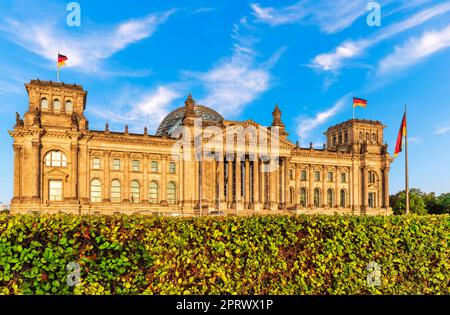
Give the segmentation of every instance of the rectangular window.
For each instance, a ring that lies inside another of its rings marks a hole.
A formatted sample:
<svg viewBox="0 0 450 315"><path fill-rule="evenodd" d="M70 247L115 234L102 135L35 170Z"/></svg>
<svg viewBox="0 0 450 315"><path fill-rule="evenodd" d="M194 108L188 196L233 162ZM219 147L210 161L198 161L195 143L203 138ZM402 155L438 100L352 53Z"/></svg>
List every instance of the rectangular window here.
<svg viewBox="0 0 450 315"><path fill-rule="evenodd" d="M169 173L171 174L175 174L176 170L176 166L175 162L170 162L169 165Z"/></svg>
<svg viewBox="0 0 450 315"><path fill-rule="evenodd" d="M334 178L333 180L334 176L333 172L328 172L328 180L329 182L333 182Z"/></svg>
<svg viewBox="0 0 450 315"><path fill-rule="evenodd" d="M347 182L346 173L341 173L341 181L342 183L346 183Z"/></svg>
<svg viewBox="0 0 450 315"><path fill-rule="evenodd" d="M289 179L291 180L295 179L293 178L294 176L293 175L293 171L291 168L289 171Z"/></svg>
<svg viewBox="0 0 450 315"><path fill-rule="evenodd" d="M93 170L94 169L100 169L101 165L101 163L100 158L93 158L92 163Z"/></svg>
<svg viewBox="0 0 450 315"><path fill-rule="evenodd" d="M315 171L315 181L320 181L320 177L321 177L320 171Z"/></svg>
<svg viewBox="0 0 450 315"><path fill-rule="evenodd" d="M120 170L120 166L121 162L120 159L113 159L113 170Z"/></svg>
<svg viewBox="0 0 450 315"><path fill-rule="evenodd" d="M140 165L139 160L133 160L132 163L132 171L134 172L138 172L140 169L139 165L139 163Z"/></svg>
<svg viewBox="0 0 450 315"><path fill-rule="evenodd" d="M151 161L151 172L153 173L157 173L158 171L158 161Z"/></svg>
<svg viewBox="0 0 450 315"><path fill-rule="evenodd" d="M62 180L50 180L49 183L49 200L52 201L61 201L62 199Z"/></svg>
<svg viewBox="0 0 450 315"><path fill-rule="evenodd" d="M375 208L375 193L369 193L368 196L368 203L370 208Z"/></svg>
<svg viewBox="0 0 450 315"><path fill-rule="evenodd" d="M306 170L302 170L301 173L301 181L306 181L307 179L307 174Z"/></svg>

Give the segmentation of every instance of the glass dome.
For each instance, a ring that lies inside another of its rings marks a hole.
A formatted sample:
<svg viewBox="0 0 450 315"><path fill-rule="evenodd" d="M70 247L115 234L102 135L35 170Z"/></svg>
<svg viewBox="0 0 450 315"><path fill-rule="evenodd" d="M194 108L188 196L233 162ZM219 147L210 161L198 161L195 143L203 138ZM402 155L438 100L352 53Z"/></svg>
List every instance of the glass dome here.
<svg viewBox="0 0 450 315"><path fill-rule="evenodd" d="M181 124L186 111L185 105L176 109L167 115L162 121L159 126L157 130L156 135L161 136L163 135L170 136L173 131ZM221 123L224 119L221 115L214 110L208 107L201 105L194 105L194 110L197 117L202 118L203 122L217 123Z"/></svg>

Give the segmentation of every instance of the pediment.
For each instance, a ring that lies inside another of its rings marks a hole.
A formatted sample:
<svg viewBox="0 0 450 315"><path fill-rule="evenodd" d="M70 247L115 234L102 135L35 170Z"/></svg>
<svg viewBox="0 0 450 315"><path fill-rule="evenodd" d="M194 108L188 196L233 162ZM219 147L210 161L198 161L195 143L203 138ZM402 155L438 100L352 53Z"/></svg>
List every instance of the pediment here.
<svg viewBox="0 0 450 315"><path fill-rule="evenodd" d="M63 170L65 170L68 168L52 168L44 173L46 174L44 175L49 176L60 177L64 177L68 175L68 173Z"/></svg>

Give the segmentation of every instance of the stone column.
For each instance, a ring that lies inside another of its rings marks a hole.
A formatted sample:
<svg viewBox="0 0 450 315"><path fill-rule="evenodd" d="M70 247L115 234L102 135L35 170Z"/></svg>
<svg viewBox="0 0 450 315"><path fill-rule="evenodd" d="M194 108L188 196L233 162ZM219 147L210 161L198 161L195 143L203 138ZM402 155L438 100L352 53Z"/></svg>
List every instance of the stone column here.
<svg viewBox="0 0 450 315"><path fill-rule="evenodd" d="M226 204L224 188L224 162L225 161L221 160L217 162L219 170L218 171L218 179L219 199L219 210L224 210L227 208Z"/></svg>
<svg viewBox="0 0 450 315"><path fill-rule="evenodd" d="M390 206L389 203L389 172L390 168L388 167L387 166L384 170L383 176L384 178L384 186L383 184L384 190L384 207L387 208Z"/></svg>
<svg viewBox="0 0 450 315"><path fill-rule="evenodd" d="M265 161L261 160L261 163L259 168L259 172L261 176L260 179L260 197L262 204L263 209L266 209L267 207L268 200L266 198L266 178L268 175L265 170L266 170L266 165Z"/></svg>
<svg viewBox="0 0 450 315"><path fill-rule="evenodd" d="M161 157L161 166L160 170L161 174L161 194L160 205L163 206L168 206L167 199L167 156L163 155Z"/></svg>
<svg viewBox="0 0 450 315"><path fill-rule="evenodd" d="M227 163L227 171L228 175L227 182L227 197L228 207L231 208L231 206L234 200L233 199L233 162L232 160L228 160Z"/></svg>
<svg viewBox="0 0 450 315"><path fill-rule="evenodd" d="M284 161L284 208L286 208L288 204L291 206L292 206L290 198L290 171L289 173L290 166L290 162L288 158L285 158ZM295 203L294 199L293 202L294 203ZM293 198L295 197L293 196L292 196Z"/></svg>
<svg viewBox="0 0 450 315"><path fill-rule="evenodd" d="M32 189L31 194L33 202L39 202L40 200L40 171L41 173L40 164L40 145L39 141L33 141L32 144L33 155L32 172Z"/></svg>
<svg viewBox="0 0 450 315"><path fill-rule="evenodd" d="M276 182L277 178L277 171L278 169L277 160L271 158L269 163L270 173L268 174L269 178L269 209L271 210L275 210L278 208L277 205L277 186L278 186Z"/></svg>
<svg viewBox="0 0 450 315"><path fill-rule="evenodd" d="M236 154L236 158L235 171L236 176L235 180L236 186L236 209L240 210L242 207L242 203L241 184L241 179L242 181L241 174L241 163L240 159L239 154Z"/></svg>
<svg viewBox="0 0 450 315"><path fill-rule="evenodd" d="M255 157L253 163L253 209L255 210L259 210L260 208L260 198L259 194L260 190L259 176L260 172L259 159L255 153Z"/></svg>
<svg viewBox="0 0 450 315"><path fill-rule="evenodd" d="M103 202L110 202L110 188L111 184L110 175L111 155L111 151L105 151L104 160L104 176L103 185L104 189L102 191L103 198Z"/></svg>
<svg viewBox="0 0 450 315"><path fill-rule="evenodd" d="M23 168L21 161L22 150L21 146L15 144L13 145L14 151L14 188L13 197L11 203L19 203L22 196L22 187L21 183L22 179L22 166Z"/></svg>
<svg viewBox="0 0 450 315"><path fill-rule="evenodd" d="M251 183L250 176L250 167L249 158L245 158L245 182L244 180L245 188L245 201L244 208L249 210L251 201L250 196L250 181Z"/></svg>

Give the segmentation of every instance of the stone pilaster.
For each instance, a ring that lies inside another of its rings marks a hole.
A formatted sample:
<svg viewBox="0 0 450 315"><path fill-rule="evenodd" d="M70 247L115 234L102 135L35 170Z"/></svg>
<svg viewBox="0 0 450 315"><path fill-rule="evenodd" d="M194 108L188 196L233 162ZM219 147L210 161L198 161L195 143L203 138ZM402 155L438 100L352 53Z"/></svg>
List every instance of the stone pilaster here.
<svg viewBox="0 0 450 315"><path fill-rule="evenodd" d="M31 194L33 203L34 202L40 202L40 171L41 173L40 164L40 142L38 141L33 141L32 144L32 155L33 159L32 166L32 189Z"/></svg>
<svg viewBox="0 0 450 315"><path fill-rule="evenodd" d="M22 185L21 181L22 175L23 170L22 169L23 167L21 162L22 158L22 147L16 144L13 145L14 151L14 180L13 197L11 201L11 203L19 203L21 199L22 195Z"/></svg>
<svg viewBox="0 0 450 315"><path fill-rule="evenodd" d="M111 151L107 150L104 155L104 176L102 193L103 197L103 202L109 203L111 201L110 198L110 193L111 181L110 177L111 157Z"/></svg>
<svg viewBox="0 0 450 315"><path fill-rule="evenodd" d="M161 158L161 164L160 168L161 176L161 198L160 205L162 206L166 206L168 205L167 200L167 156L163 155Z"/></svg>
<svg viewBox="0 0 450 315"><path fill-rule="evenodd" d="M124 157L124 183L122 184L123 190L122 188L123 203L130 203L130 175L129 177L130 169L130 157L131 153L129 152L125 152Z"/></svg>

